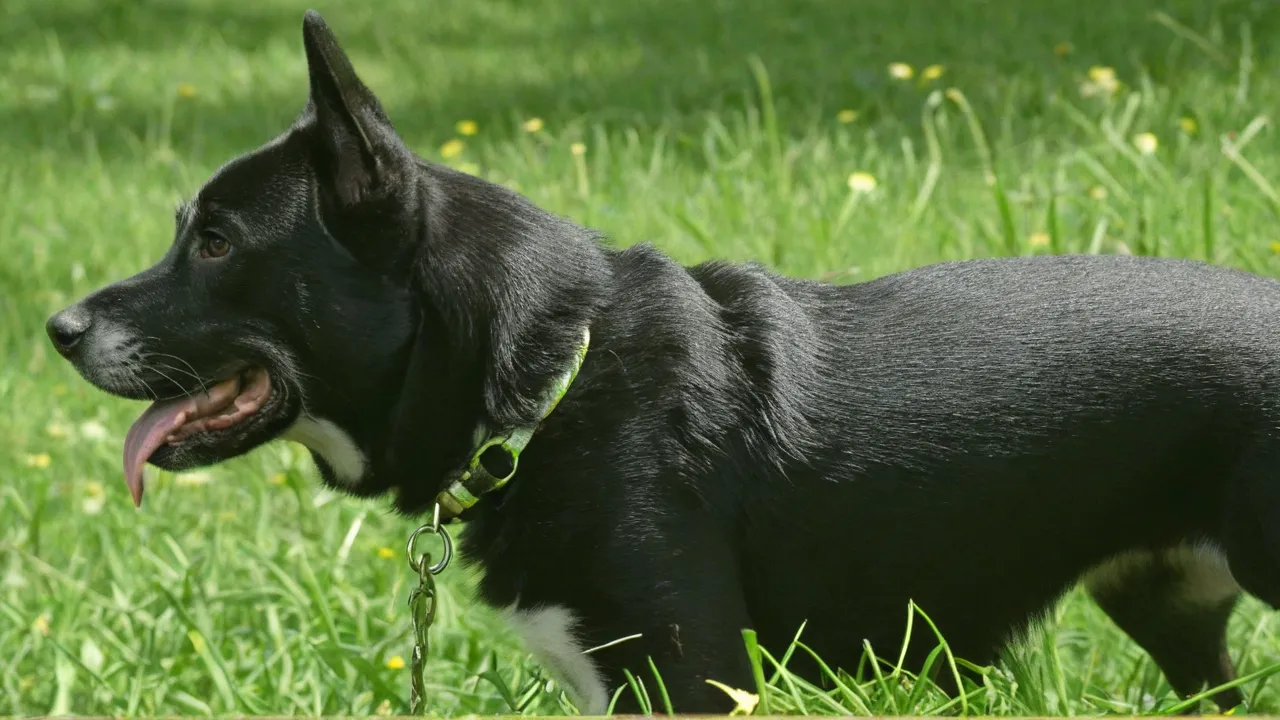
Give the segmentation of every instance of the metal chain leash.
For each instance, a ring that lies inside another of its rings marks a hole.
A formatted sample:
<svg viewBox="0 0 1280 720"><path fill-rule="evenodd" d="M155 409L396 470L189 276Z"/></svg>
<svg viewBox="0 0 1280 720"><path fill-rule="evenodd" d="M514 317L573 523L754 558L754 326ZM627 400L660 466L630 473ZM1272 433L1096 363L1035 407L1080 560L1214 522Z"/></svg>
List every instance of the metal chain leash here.
<svg viewBox="0 0 1280 720"><path fill-rule="evenodd" d="M411 656L410 712L415 715L421 715L425 701L425 665L429 647L429 630L434 620L437 607L434 576L442 572L450 563L453 553L452 541L448 532L440 523L440 507L437 503L434 510L432 522L418 528L410 537L407 544L408 565L418 577L418 585L410 593L408 600L414 637L414 645ZM443 544L442 556L439 562L431 565L431 554L426 552L415 558L415 544L419 535L427 531L440 537Z"/></svg>

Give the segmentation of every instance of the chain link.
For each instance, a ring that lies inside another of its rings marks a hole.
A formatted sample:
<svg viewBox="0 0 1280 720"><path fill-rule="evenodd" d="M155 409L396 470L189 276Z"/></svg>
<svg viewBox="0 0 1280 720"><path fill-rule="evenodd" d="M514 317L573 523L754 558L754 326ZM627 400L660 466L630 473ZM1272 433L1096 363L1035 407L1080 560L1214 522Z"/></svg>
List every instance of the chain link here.
<svg viewBox="0 0 1280 720"><path fill-rule="evenodd" d="M429 630L435 618L437 604L434 577L445 569L451 561L453 552L452 541L448 532L440 523L440 507L437 503L434 510L432 522L417 529L410 537L407 544L408 564L418 577L418 584L411 592L408 599L414 638L414 645L411 656L410 713L421 716L425 703L425 666L429 648ZM415 544L419 535L427 531L440 537L443 544L442 556L439 562L432 566L430 552L415 557Z"/></svg>

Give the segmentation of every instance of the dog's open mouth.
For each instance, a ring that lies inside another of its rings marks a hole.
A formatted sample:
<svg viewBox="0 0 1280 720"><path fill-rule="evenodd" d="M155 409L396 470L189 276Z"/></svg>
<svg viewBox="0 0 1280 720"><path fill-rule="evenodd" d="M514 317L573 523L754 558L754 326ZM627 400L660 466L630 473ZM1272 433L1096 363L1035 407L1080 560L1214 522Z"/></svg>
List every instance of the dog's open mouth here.
<svg viewBox="0 0 1280 720"><path fill-rule="evenodd" d="M146 462L165 444L177 444L192 436L225 430L243 422L261 409L272 394L270 374L263 368L251 368L202 391L188 396L154 402L133 424L127 434L124 445L124 474L135 505L140 507L143 490L143 470Z"/></svg>

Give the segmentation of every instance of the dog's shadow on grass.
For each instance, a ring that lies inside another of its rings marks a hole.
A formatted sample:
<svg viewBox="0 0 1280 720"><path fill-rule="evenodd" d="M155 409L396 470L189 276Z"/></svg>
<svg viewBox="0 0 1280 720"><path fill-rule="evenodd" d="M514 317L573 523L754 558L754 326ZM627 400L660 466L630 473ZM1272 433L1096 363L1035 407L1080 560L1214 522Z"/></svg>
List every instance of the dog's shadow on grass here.
<svg viewBox="0 0 1280 720"><path fill-rule="evenodd" d="M296 115L306 94L299 26L303 9L313 5L324 13L410 142L439 143L448 137L456 120L465 118L516 132L513 118L538 116L553 128L575 119L637 125L696 123L707 109L740 108L755 97L747 58L758 57L767 70L784 127L832 117L839 109L856 109L862 122L898 117L910 133L918 124L922 67L938 63L944 72L932 85L962 87L980 111L1034 118L1054 88L1070 86L1091 65L1112 65L1123 77L1136 79L1139 70L1176 89L1180 73L1216 68L1233 74L1246 24L1251 29L1253 62L1264 65L1271 45L1260 41L1280 31L1280 4L1243 0L1128 0L914 3L897 0L641 0L607 3L584 0L548 0L527 3L510 0L390 0L386 3L198 0L180 3L157 0L16 1L0 30L0 58L10 56L15 97L0 105L0 144L17 153L39 147L56 152L82 153L82 143L65 141L68 127L93 130L97 151L108 157L132 150L126 137L145 137L163 122L175 149L206 154L210 161L254 146ZM22 94L28 84L89 83L64 77L78 55L115 51L136 54L140 74L128 82L155 84L153 91L133 91L108 113L95 113L91 87L80 101L34 102ZM165 68L163 59L186 53L185 68L204 62L213 70L237 53L290 78L290 82L254 82L188 103L190 117L166 120L182 70ZM913 64L918 78L905 82L892 79L885 68L894 61ZM1152 19L1158 10L1192 32L1184 33Z"/></svg>

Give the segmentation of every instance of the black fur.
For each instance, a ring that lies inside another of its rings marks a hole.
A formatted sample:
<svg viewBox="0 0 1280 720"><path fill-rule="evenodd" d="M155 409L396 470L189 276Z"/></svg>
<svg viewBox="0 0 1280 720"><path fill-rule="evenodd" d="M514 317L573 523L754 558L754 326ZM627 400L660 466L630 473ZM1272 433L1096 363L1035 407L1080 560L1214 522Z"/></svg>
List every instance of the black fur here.
<svg viewBox="0 0 1280 720"><path fill-rule="evenodd" d="M147 352L179 356L207 381L247 365L265 365L288 396L256 427L168 448L154 462L171 470L224 459L266 442L303 415L329 419L355 440L368 464L355 483L343 482L323 456L315 456L324 480L364 497L392 493L401 513L426 513L446 473L468 457L476 425L500 428L536 421L538 393L569 364L583 326L591 327L592 345L577 381L525 451L515 481L467 514L462 553L483 569L479 595L494 606L564 605L578 615L584 648L641 632L644 636L592 654L612 692L652 655L678 711L724 711L728 699L705 679L752 687L740 630L754 627L767 647L784 647L805 620L807 641L832 665L854 670L865 639L887 656L900 647L908 599L930 613L958 655L982 664L1089 570L1124 552L1207 544L1222 550L1239 585L1274 606L1280 602L1280 394L1280 284L1196 262L1125 257L1041 257L938 264L860 284L837 286L782 277L762 267L709 263L686 269L645 244L612 251L591 231L542 210L508 189L422 160L408 151L318 15L309 12L303 26L312 93L304 114L282 137L228 164L190 201L170 252L152 269L92 295L49 321L54 340L91 382L127 398L170 393L196 389L182 375L147 373ZM1231 675L1222 634L1230 604L1176 604L1168 594L1186 568L1132 573L1098 594L1105 608L1147 648L1184 696ZM94 342L95 331L109 321L141 338L128 354ZM233 248L224 258L201 258L199 249L210 231L226 236ZM918 664L934 645L928 633L912 643L909 657Z"/></svg>

